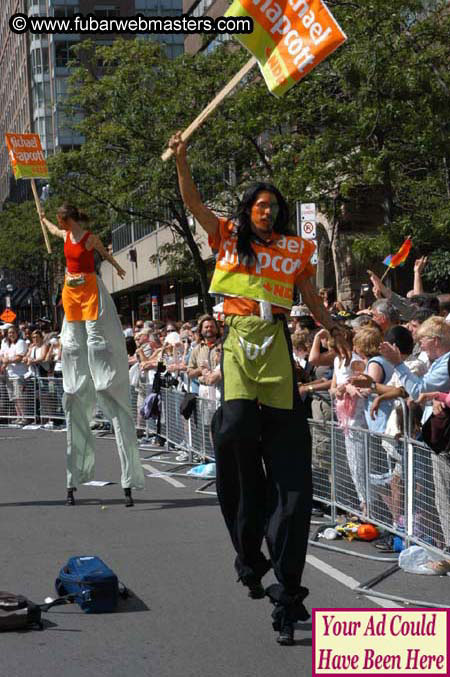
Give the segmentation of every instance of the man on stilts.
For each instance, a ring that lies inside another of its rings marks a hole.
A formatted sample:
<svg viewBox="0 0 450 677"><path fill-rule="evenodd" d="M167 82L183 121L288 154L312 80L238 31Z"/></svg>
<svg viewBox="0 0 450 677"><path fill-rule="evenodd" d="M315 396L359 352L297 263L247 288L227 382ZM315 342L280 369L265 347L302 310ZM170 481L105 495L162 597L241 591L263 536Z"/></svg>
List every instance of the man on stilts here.
<svg viewBox="0 0 450 677"><path fill-rule="evenodd" d="M296 386L290 340L286 319L292 304L294 285L298 286L306 303L317 320L335 336L338 348L344 356L349 355L349 349L310 281L316 269L309 263L315 245L289 233L287 204L278 190L269 183L254 184L244 194L234 220L218 218L202 201L187 164L185 144L177 132L168 143L175 155L181 195L186 206L208 234L210 245L219 252L210 292L224 295L225 333L223 341L222 373L223 377L221 406L212 422L217 472L217 492L222 512L236 552L235 566L239 579L249 590L250 597L257 599L268 595L275 606L272 616L274 629L279 632L278 642L287 646L293 643L295 621L306 621L310 616L303 603L309 591L301 585L308 539L312 499L311 442L305 411ZM272 566L278 582L265 590L260 580ZM265 537L270 560L260 551Z"/></svg>

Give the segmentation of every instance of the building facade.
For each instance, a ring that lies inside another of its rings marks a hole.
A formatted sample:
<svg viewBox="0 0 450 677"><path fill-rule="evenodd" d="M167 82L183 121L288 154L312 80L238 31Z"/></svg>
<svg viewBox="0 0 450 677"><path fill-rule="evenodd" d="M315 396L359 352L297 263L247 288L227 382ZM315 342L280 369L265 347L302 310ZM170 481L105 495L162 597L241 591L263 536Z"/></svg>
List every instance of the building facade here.
<svg viewBox="0 0 450 677"><path fill-rule="evenodd" d="M32 131L32 116L30 94L31 83L28 62L28 43L26 34L15 34L10 30L8 20L11 15L26 12L26 0L3 0L0 12L0 130L1 134L0 149L0 206L8 197L15 201L21 201L27 199L29 189L28 182L15 182L10 166L6 145L4 141L4 132L17 132L28 133Z"/></svg>
<svg viewBox="0 0 450 677"><path fill-rule="evenodd" d="M119 16L131 16L137 13L154 16L174 16L182 14L182 0L2 0L0 10L0 133L2 137L7 132L25 133L30 132L38 133L46 156L80 146L84 139L74 128L77 118L67 118L64 109L69 73L67 63L74 56L71 48L80 41L82 36L75 34L14 34L9 27L9 17L16 13L23 13L33 16L71 17L75 14L94 14L100 18ZM0 145L0 209L6 200L22 201L29 197L29 181L14 181L4 141ZM175 57L184 51L184 35L151 35L151 39L164 43L169 57ZM111 44L114 35L94 36L95 41L104 45ZM148 36L138 36L144 40Z"/></svg>

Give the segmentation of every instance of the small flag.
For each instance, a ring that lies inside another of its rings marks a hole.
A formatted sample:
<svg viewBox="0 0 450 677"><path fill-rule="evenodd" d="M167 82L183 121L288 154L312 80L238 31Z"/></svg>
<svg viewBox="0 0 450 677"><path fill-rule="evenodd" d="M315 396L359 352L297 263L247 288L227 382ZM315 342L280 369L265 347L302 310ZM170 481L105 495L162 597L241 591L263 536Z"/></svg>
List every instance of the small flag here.
<svg viewBox="0 0 450 677"><path fill-rule="evenodd" d="M383 264L390 268L394 268L404 264L410 252L412 244L410 237L408 237L401 246L397 253L393 255L389 255L384 259Z"/></svg>

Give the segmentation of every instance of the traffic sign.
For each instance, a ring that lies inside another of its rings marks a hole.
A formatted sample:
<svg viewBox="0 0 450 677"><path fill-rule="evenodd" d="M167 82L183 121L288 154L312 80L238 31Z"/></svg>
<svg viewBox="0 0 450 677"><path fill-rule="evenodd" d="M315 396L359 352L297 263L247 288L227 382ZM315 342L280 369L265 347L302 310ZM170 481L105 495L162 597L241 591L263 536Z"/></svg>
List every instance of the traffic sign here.
<svg viewBox="0 0 450 677"><path fill-rule="evenodd" d="M308 221L316 221L316 207L315 203L301 203L301 222Z"/></svg>
<svg viewBox="0 0 450 677"><path fill-rule="evenodd" d="M3 322L8 323L13 323L16 318L16 314L9 308L8 308L4 310L4 311L0 316L0 318Z"/></svg>
<svg viewBox="0 0 450 677"><path fill-rule="evenodd" d="M301 225L301 229L302 237L305 239L315 239L316 237L316 225L315 221L302 221Z"/></svg>

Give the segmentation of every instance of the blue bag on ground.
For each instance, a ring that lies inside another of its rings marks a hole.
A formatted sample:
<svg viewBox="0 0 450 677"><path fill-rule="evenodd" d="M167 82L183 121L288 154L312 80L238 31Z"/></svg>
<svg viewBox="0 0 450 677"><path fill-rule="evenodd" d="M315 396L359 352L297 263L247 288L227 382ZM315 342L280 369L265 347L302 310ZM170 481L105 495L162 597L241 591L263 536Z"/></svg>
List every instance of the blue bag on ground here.
<svg viewBox="0 0 450 677"><path fill-rule="evenodd" d="M73 595L73 601L77 603L85 613L105 613L115 611L118 605L119 593L119 581L116 575L101 559L95 556L77 556L70 558L65 566L60 570L59 575L55 582L55 586L58 596Z"/></svg>

